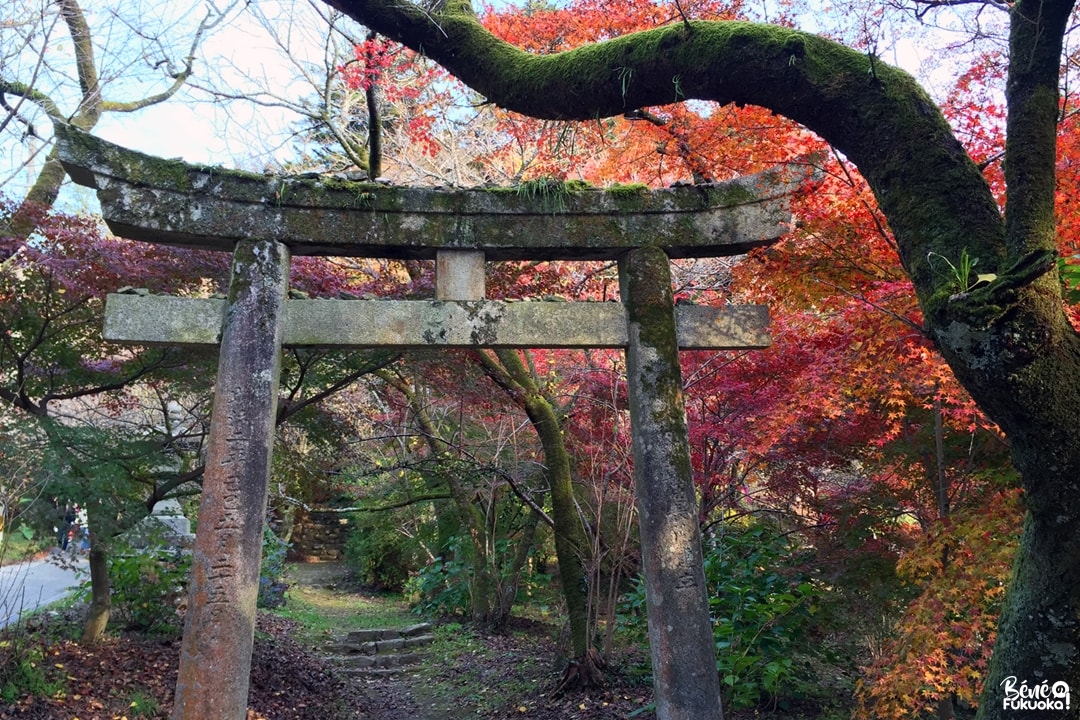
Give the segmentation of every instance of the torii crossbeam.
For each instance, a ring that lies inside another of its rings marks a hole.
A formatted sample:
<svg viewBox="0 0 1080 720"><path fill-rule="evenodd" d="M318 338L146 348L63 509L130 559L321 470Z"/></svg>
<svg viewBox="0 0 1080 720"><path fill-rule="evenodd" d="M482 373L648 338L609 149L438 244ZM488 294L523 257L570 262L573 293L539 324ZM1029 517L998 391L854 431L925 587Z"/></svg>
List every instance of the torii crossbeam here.
<svg viewBox="0 0 1080 720"><path fill-rule="evenodd" d="M221 347L174 715L177 720L244 718L246 712L263 518L266 508L281 346L352 347L609 347L626 349L636 485L657 713L661 720L720 718L719 689L705 587L678 348L746 349L768 346L766 308L674 306L669 258L732 255L779 239L791 218L787 199L806 174L783 169L726 183L646 192L636 189L544 193L406 188L314 178L268 177L151 158L67 129L59 130L60 156L70 177L97 190L104 217L115 233L132 239L234 252L228 300L128 295L108 296L105 337L130 343L217 344ZM429 301L287 299L290 254L437 259L436 299ZM617 259L621 303L504 302L484 299L486 260Z"/></svg>

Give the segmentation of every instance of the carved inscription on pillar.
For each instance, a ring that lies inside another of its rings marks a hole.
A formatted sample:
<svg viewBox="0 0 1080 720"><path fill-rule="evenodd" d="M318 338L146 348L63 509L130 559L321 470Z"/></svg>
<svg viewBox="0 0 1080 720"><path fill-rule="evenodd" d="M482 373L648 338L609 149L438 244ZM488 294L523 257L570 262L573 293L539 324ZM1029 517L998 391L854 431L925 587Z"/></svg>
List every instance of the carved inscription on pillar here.
<svg viewBox="0 0 1080 720"><path fill-rule="evenodd" d="M722 719L719 684L703 567L701 545L679 361L671 275L667 257L657 248L643 248L628 252L619 261L620 285L628 316L627 380L633 442L634 469L643 571L645 577L650 651L653 665L657 717L666 720Z"/></svg>
<svg viewBox="0 0 1080 720"><path fill-rule="evenodd" d="M206 609L211 622L216 622L223 614L228 612L229 603L233 602L232 591L236 578L232 559L243 541L244 527L242 508L244 498L242 476L247 463L249 439L242 436L238 431L237 409L243 401L243 389L235 386L230 392L226 403L227 433L223 439L225 450L218 464L221 494L220 512L210 523L215 541L212 546L212 553L207 560L208 564L206 593L207 599Z"/></svg>

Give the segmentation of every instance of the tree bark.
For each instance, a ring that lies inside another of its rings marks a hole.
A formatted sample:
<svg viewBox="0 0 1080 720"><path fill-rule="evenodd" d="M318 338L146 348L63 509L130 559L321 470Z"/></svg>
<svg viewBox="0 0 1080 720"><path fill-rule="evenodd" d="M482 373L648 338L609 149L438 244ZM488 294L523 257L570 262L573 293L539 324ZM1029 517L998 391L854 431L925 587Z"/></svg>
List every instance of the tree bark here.
<svg viewBox="0 0 1080 720"><path fill-rule="evenodd" d="M434 17L399 0L331 0L331 4L378 32L420 50L496 104L538 118L591 119L690 98L763 106L808 126L855 163L869 183L895 235L904 267L913 281L929 332L962 385L1005 433L1027 493L1029 511L980 712L983 718L1006 718L1002 681L1011 675L1019 682L1063 681L1080 689L1080 422L1080 342L1062 310L1060 285L1054 269L1053 192L1058 83L1063 35L1073 0L1020 0L1012 5L1006 168L1009 193L1006 223L983 177L928 96L911 77L873 57L818 37L790 29L738 22L685 22L551 55L531 56L486 33L463 0L452 2ZM928 258L935 253L955 262L963 250L997 280L971 292L934 268ZM1070 718L1075 710L1042 713L1045 718Z"/></svg>
<svg viewBox="0 0 1080 720"><path fill-rule="evenodd" d="M88 556L91 579L91 603L83 626L82 637L82 643L92 644L100 641L103 636L111 615L111 587L108 570L108 554L98 540L92 540L92 545Z"/></svg>

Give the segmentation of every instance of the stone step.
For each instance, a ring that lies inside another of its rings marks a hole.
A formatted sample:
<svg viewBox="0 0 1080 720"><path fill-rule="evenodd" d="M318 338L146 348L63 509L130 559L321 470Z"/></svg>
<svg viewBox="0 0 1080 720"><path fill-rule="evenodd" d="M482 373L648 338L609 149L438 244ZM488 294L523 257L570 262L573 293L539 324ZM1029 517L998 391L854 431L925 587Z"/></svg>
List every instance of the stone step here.
<svg viewBox="0 0 1080 720"><path fill-rule="evenodd" d="M430 634L431 628L430 623L419 623L405 628L376 628L359 630L348 633L347 641L357 643L413 637Z"/></svg>
<svg viewBox="0 0 1080 720"><path fill-rule="evenodd" d="M328 662L331 662L343 669L375 669L398 668L415 665L421 663L421 656L416 653L398 653L390 655L353 655L330 657L326 658Z"/></svg>
<svg viewBox="0 0 1080 720"><path fill-rule="evenodd" d="M425 635L429 635L432 628L431 623L418 623L400 630L402 637L410 638Z"/></svg>
<svg viewBox="0 0 1080 720"><path fill-rule="evenodd" d="M415 650L430 643L435 639L429 623L420 623L406 628L377 628L354 631L347 634L345 638L327 643L324 647L326 660L336 666L342 674L351 677L365 677L372 678L402 672L416 666L421 662L421 657Z"/></svg>
<svg viewBox="0 0 1080 720"><path fill-rule="evenodd" d="M405 673L415 669L411 666L402 666L390 668L340 668L341 674L347 677L373 679Z"/></svg>
<svg viewBox="0 0 1080 720"><path fill-rule="evenodd" d="M432 643L435 636L430 634L404 638L395 638L384 640L360 642L329 642L324 649L329 652L344 654L375 655L395 652L420 647Z"/></svg>
<svg viewBox="0 0 1080 720"><path fill-rule="evenodd" d="M419 647L433 643L435 639L434 634L425 634L423 635L418 635L405 638L405 644L406 648Z"/></svg>

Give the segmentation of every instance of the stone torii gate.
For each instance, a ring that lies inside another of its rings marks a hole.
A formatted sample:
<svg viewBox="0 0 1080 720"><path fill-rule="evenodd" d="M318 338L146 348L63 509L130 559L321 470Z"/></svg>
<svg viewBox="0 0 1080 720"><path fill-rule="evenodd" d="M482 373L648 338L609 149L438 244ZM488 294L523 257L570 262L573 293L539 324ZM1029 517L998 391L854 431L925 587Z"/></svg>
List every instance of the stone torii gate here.
<svg viewBox="0 0 1080 720"><path fill-rule="evenodd" d="M234 252L228 299L111 295L107 298L105 338L135 344L221 344L174 714L177 720L245 718L261 548L282 347L624 348L626 352L636 486L657 714L661 720L705 720L721 716L677 349L747 349L768 346L767 309L761 306L710 307L674 304L669 258L733 255L779 239L791 217L786 200L804 176L779 170L730 182L653 191L634 189L542 193L404 188L329 179L269 177L152 158L95 139L72 129L59 129L60 153L67 172L78 183L96 188L105 219L116 234L130 239ZM288 268L292 254L437 260L435 301L288 299ZM618 260L621 302L504 302L484 299L485 261L526 260Z"/></svg>

